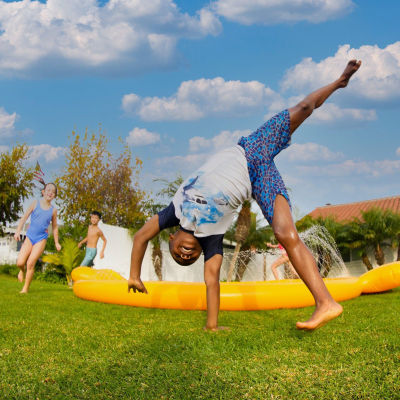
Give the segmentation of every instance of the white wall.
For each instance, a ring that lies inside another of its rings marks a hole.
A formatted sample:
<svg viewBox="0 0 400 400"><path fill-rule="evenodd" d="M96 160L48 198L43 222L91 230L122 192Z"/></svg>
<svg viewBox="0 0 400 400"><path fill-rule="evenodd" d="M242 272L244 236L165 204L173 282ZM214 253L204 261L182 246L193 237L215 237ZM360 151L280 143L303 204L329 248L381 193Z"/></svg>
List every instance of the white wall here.
<svg viewBox="0 0 400 400"><path fill-rule="evenodd" d="M99 269L107 268L112 269L119 273L125 278L129 278L130 260L133 240L127 229L122 228L106 224L100 222L99 226L102 230L107 240L107 244L104 258L100 259L99 255L103 244L102 240L100 239L97 246L97 255L94 260L94 268ZM168 281L204 282L204 261L203 254L192 266L180 266L173 260L169 252L167 243L163 242L161 246L163 255L162 272L163 280ZM254 254L244 275L244 280L263 280L263 254ZM152 246L150 243L143 259L141 277L145 281L158 279L154 271L153 263L151 258ZM230 257L230 252L225 250L225 255L221 273L221 280L226 280ZM267 280L274 279L270 267L276 256L268 254L266 259L267 263ZM283 276L283 266L279 272Z"/></svg>
<svg viewBox="0 0 400 400"><path fill-rule="evenodd" d="M7 236L3 237L0 237L0 264L14 264L16 263L18 254L17 249L17 243L13 237L14 236Z"/></svg>

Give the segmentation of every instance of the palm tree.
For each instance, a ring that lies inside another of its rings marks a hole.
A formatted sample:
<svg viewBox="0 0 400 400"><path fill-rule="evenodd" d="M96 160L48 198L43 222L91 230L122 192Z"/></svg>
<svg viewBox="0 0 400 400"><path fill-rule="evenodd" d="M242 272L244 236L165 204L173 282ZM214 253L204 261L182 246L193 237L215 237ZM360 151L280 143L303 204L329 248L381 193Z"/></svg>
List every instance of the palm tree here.
<svg viewBox="0 0 400 400"><path fill-rule="evenodd" d="M326 229L326 231L319 231L324 237L324 241L328 241L328 247L335 249L337 245L338 249L345 247L341 241L342 235L343 225L336 220L334 216L329 216L324 218L320 217L315 219L308 215L296 222L296 226L300 233L310 228L315 225L319 225ZM327 277L333 264L332 256L330 252L321 245L319 238L315 237L316 241L311 238L306 244L314 254L322 277ZM318 231L315 233L318 235Z"/></svg>
<svg viewBox="0 0 400 400"><path fill-rule="evenodd" d="M52 264L55 266L62 266L67 278L68 284L70 287L72 284L71 273L73 269L79 266L83 259L84 254L78 247L76 242L70 238L66 238L62 243L62 250L58 253L53 253L47 254L42 257L42 260L47 263Z"/></svg>
<svg viewBox="0 0 400 400"><path fill-rule="evenodd" d="M158 279L162 282L162 270L163 254L161 248L161 243L164 241L168 241L169 234L172 230L168 229L162 231L155 237L151 241L153 247L152 252L152 258L154 269ZM155 182L161 182L163 186L161 190L156 193L156 195L164 198L169 201L175 194L179 187L183 183L183 179L180 173L178 173L174 181L169 181L165 179L158 178L153 180ZM165 208L168 205L162 204L156 204L152 202L148 207L153 215Z"/></svg>
<svg viewBox="0 0 400 400"><path fill-rule="evenodd" d="M388 220L388 229L389 231L391 244L394 249L397 247L397 261L400 261L400 214L389 211L387 216Z"/></svg>
<svg viewBox="0 0 400 400"><path fill-rule="evenodd" d="M356 250L361 258L364 264L368 270L372 270L373 268L372 264L368 256L367 251L371 247L370 238L370 234L367 225L362 223L357 218L344 226L340 236L342 246L347 248Z"/></svg>
<svg viewBox="0 0 400 400"><path fill-rule="evenodd" d="M372 208L367 211L361 212L363 221L366 226L366 229L368 233L367 236L371 245L374 250L374 254L378 265L383 265L385 262L385 256L382 247L385 246L388 239L391 239L391 227L390 227L392 219L390 215L392 213L388 210L384 210L377 208Z"/></svg>
<svg viewBox="0 0 400 400"><path fill-rule="evenodd" d="M266 249L266 243L270 241L273 236L272 228L269 226L259 227L260 223L263 219L257 219L257 214L251 212L251 221L249 231L247 235L245 240L242 245L241 250L243 254L239 261L237 268L235 280L241 281L247 268L252 256L253 251L256 250ZM266 277L266 258L264 258L263 272L263 276Z"/></svg>
<svg viewBox="0 0 400 400"><path fill-rule="evenodd" d="M159 281L162 281L162 268L163 254L161 248L161 243L164 241L168 241L169 234L167 230L163 230L156 236L152 239L151 238L152 248L152 259L155 272Z"/></svg>
<svg viewBox="0 0 400 400"><path fill-rule="evenodd" d="M260 227L261 219L257 219L257 214L250 212L250 224L245 238L241 243L240 249L241 251L241 257L237 261L238 255L236 255L236 260L233 257L229 268L233 268L230 278L232 281L233 277L233 273L235 269L235 263L237 266L235 280L241 281L251 258L253 249L265 249L267 241L270 241L273 235L272 228L269 226ZM228 240L236 240L236 233L239 222L239 217L237 221L225 235ZM264 258L264 277L266 274L266 261Z"/></svg>
<svg viewBox="0 0 400 400"><path fill-rule="evenodd" d="M238 216L236 228L235 233L236 246L234 252L230 265L228 273L227 281L231 282L236 263L237 258L239 254L240 249L247 236L248 235L251 223L251 201L247 200L243 202L241 210Z"/></svg>

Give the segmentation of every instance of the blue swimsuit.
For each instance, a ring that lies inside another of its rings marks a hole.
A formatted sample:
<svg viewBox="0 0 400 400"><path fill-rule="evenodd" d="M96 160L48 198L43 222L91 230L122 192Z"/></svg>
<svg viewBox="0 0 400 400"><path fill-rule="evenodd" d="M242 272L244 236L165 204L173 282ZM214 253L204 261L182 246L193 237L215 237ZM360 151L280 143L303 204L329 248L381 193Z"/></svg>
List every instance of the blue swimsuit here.
<svg viewBox="0 0 400 400"><path fill-rule="evenodd" d="M268 222L272 225L274 201L277 195L280 194L284 196L290 204L290 202L285 185L274 163L274 158L280 151L289 146L291 137L290 132L290 116L288 110L285 110L274 116L252 134L246 137L241 137L238 143L245 150L245 154L248 166L249 175L252 187L252 195L256 200Z"/></svg>
<svg viewBox="0 0 400 400"><path fill-rule="evenodd" d="M37 204L31 215L31 222L26 234L33 246L34 245L44 239L48 239L48 227L52 218L53 212L53 205L47 210L42 209L40 205L40 200L37 200Z"/></svg>

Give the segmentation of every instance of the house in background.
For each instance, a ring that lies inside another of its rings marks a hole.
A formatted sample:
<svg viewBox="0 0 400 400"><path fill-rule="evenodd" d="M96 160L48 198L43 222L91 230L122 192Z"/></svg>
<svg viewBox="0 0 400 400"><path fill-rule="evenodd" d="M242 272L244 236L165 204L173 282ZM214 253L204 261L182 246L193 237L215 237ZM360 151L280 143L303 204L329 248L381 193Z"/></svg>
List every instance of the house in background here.
<svg viewBox="0 0 400 400"><path fill-rule="evenodd" d="M337 205L327 204L322 207L318 207L308 214L313 218L324 218L331 217L340 223L348 222L356 218L362 219L362 212L366 211L372 208L379 208L386 211L388 209L400 215L400 195L377 199L351 203ZM355 250L349 250L348 254L344 253L342 255L343 259L351 275L359 275L365 272L366 268ZM397 256L397 250L391 249L389 246L384 249L386 262L391 262L395 260ZM373 267L377 266L373 251L369 251L368 255Z"/></svg>
<svg viewBox="0 0 400 400"><path fill-rule="evenodd" d="M16 227L3 227L4 236L0 237L0 264L15 264L17 259L18 253L26 236L26 231L28 224L23 229L21 233L21 241L15 242L14 235L16 231Z"/></svg>

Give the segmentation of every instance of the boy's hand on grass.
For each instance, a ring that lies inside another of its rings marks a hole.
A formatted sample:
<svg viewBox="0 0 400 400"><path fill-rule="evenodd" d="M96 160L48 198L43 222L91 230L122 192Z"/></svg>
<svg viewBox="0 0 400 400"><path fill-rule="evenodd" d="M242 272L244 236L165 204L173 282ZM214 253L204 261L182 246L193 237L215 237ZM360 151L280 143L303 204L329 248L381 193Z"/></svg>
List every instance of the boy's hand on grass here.
<svg viewBox="0 0 400 400"><path fill-rule="evenodd" d="M59 243L57 243L55 244L57 251L60 251L62 247Z"/></svg>
<svg viewBox="0 0 400 400"><path fill-rule="evenodd" d="M128 294L132 288L134 294L137 291L141 293L148 293L141 279L137 278L135 279L129 278L128 281Z"/></svg>
<svg viewBox="0 0 400 400"><path fill-rule="evenodd" d="M213 327L204 326L203 329L204 331L217 332L223 330L231 331L230 330L230 328L225 326L221 326Z"/></svg>

